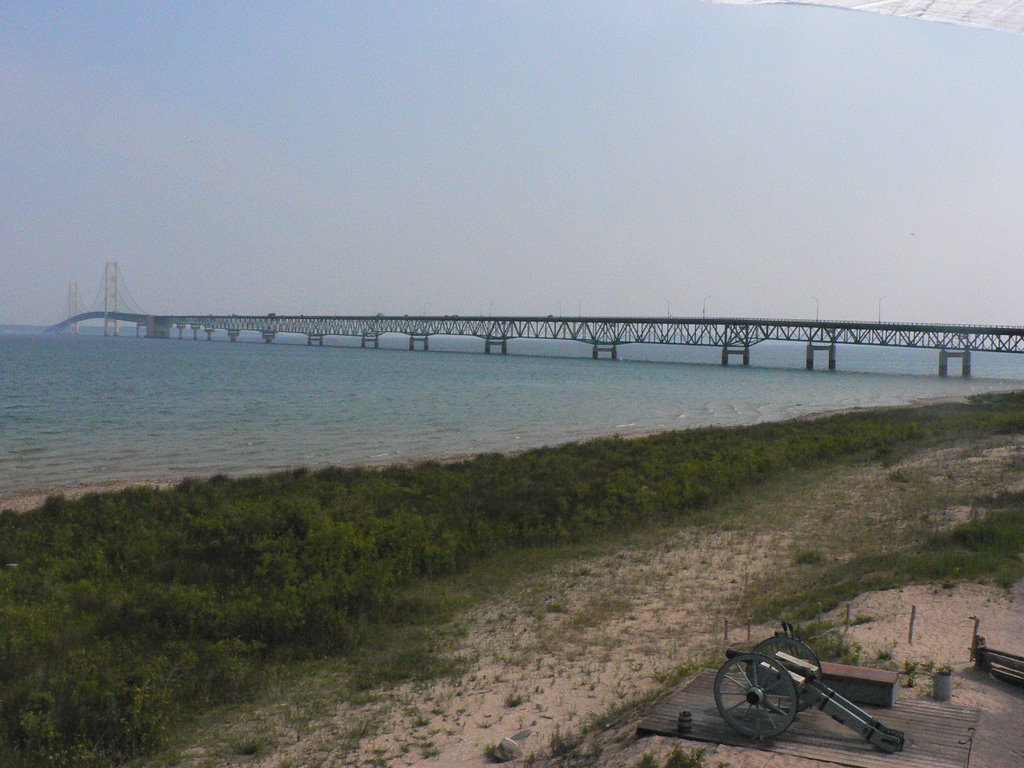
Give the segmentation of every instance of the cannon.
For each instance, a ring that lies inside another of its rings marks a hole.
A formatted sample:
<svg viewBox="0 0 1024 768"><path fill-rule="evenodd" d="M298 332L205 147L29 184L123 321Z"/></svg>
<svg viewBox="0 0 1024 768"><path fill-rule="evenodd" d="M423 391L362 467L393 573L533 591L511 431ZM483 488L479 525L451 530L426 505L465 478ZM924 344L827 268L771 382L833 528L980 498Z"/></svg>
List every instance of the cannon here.
<svg viewBox="0 0 1024 768"><path fill-rule="evenodd" d="M886 726L823 682L820 662L810 647L796 636L791 625L783 623L783 634L759 642L751 652L726 651L727 660L718 671L714 683L714 698L719 712L729 725L740 733L758 740L771 739L784 732L794 721L800 711L815 707L858 734L882 751L892 753L903 750L904 733Z"/></svg>

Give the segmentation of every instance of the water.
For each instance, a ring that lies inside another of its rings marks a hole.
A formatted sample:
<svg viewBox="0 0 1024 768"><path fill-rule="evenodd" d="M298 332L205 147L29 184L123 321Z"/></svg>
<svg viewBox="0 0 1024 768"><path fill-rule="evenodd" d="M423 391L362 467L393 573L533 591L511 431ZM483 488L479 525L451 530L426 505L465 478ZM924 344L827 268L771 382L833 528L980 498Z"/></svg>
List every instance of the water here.
<svg viewBox="0 0 1024 768"><path fill-rule="evenodd" d="M718 366L719 350L631 346L621 348L622 362L591 361L587 345L556 342L511 341L509 356L479 354L480 340L431 338L431 353L408 352L405 338L384 339L383 350L361 350L341 341L321 348L292 343L244 343L0 334L0 498L24 491L112 481L174 479L218 473L240 474L306 466L377 464L527 448L610 434L627 435L707 425L746 424L838 409L895 404L1024 387L1024 357L974 353L974 379L936 376L938 352L839 347L837 372L805 372L803 344L762 344L752 348L752 368Z"/></svg>

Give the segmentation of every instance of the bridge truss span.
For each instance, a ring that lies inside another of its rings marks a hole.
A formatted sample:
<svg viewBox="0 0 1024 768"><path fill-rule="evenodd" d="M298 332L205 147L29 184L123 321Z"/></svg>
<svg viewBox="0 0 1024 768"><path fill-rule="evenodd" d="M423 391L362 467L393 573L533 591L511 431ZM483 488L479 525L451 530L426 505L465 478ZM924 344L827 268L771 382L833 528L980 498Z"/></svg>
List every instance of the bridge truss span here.
<svg viewBox="0 0 1024 768"><path fill-rule="evenodd" d="M90 318L116 316L118 320L136 323L148 336L165 338L190 336L198 340L200 331L210 340L217 331L225 332L234 341L244 332L259 333L268 344L280 333L305 335L309 344L320 343L329 336L361 338L363 346L379 347L379 337L390 334L408 336L411 349L428 349L430 336L476 337L484 341L483 351L507 353L509 339L535 339L574 341L592 345L594 358L604 353L617 358L617 347L628 344L654 344L721 348L723 365L733 356L742 356L743 364L749 364L751 348L764 341L800 342L807 346L807 368L813 368L815 351L829 351L829 369L835 368L836 345L862 345L939 350L940 372L944 375L947 358L961 358L964 374L969 376L971 351L1024 354L1024 327L876 322L791 320L758 318L624 317L601 316L575 317L557 316L359 315L317 316L295 315L151 315L91 312L74 315L51 329L55 331Z"/></svg>

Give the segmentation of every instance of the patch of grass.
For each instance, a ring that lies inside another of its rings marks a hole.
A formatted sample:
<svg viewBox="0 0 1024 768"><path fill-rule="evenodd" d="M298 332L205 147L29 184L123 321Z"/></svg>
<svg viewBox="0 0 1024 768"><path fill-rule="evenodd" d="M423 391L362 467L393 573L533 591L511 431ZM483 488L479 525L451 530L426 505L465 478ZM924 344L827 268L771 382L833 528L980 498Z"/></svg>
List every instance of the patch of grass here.
<svg viewBox="0 0 1024 768"><path fill-rule="evenodd" d="M690 750L684 750L677 745L670 754L665 763L665 768L704 768L705 762L706 749L702 747Z"/></svg>
<svg viewBox="0 0 1024 768"><path fill-rule="evenodd" d="M784 584L763 583L755 618L766 619L781 615L804 619L817 615L821 607L829 610L863 592L891 589L911 584L939 583L952 585L964 581L993 582L1007 589L1024 576L1024 493L1005 493L995 496L974 498L972 503L983 513L977 519L923 535L903 534L883 526L872 536L864 532L864 540L847 549L848 556L844 563L830 559L816 567L810 566L802 578L794 577Z"/></svg>
<svg viewBox="0 0 1024 768"><path fill-rule="evenodd" d="M889 473L888 478L891 481L897 483L907 483L911 481L911 476L909 472L906 468L900 467Z"/></svg>
<svg viewBox="0 0 1024 768"><path fill-rule="evenodd" d="M582 742L581 736L577 734L563 733L557 725L549 740L549 748L550 754L554 757L562 757L570 754L576 751L580 746Z"/></svg>
<svg viewBox="0 0 1024 768"><path fill-rule="evenodd" d="M232 753L236 755L251 756L258 754L264 745L263 741L257 737L248 737L231 742L229 746Z"/></svg>
<svg viewBox="0 0 1024 768"><path fill-rule="evenodd" d="M428 759L437 756L441 754L440 750L433 742L429 741L427 742L423 742L419 744L420 750L420 755L422 759Z"/></svg>
<svg viewBox="0 0 1024 768"><path fill-rule="evenodd" d="M825 558L823 554L818 550L814 549L805 549L796 553L793 560L795 565L818 565L824 562Z"/></svg>

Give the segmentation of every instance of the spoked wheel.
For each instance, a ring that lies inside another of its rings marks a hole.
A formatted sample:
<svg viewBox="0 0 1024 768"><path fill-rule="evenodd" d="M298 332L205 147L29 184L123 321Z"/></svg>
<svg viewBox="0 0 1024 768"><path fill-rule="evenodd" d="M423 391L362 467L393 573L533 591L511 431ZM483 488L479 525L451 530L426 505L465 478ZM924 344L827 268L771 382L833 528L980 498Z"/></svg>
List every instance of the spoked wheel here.
<svg viewBox="0 0 1024 768"><path fill-rule="evenodd" d="M813 676L815 680L820 680L822 675L820 661L811 648L797 638L780 635L766 639L757 644L752 652L761 653L774 658L777 650L812 664L816 671ZM813 705L813 692L807 691L810 695L806 697L801 697L798 706L799 712Z"/></svg>
<svg viewBox="0 0 1024 768"><path fill-rule="evenodd" d="M747 653L738 655L728 660L719 670L714 681L714 697L719 711L728 724L742 734L761 740L772 738L782 733L795 719L799 703L796 688L788 672L780 661L761 653Z"/></svg>

